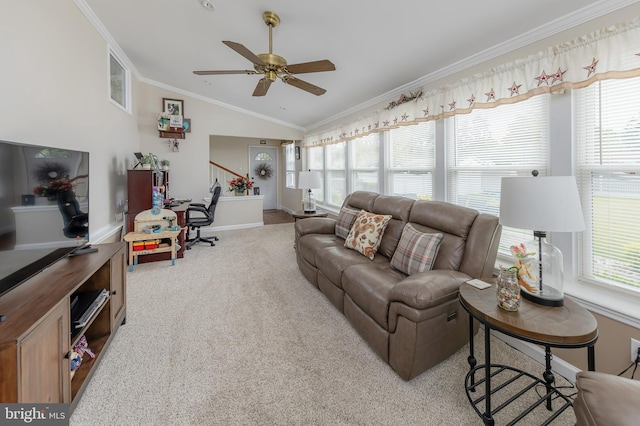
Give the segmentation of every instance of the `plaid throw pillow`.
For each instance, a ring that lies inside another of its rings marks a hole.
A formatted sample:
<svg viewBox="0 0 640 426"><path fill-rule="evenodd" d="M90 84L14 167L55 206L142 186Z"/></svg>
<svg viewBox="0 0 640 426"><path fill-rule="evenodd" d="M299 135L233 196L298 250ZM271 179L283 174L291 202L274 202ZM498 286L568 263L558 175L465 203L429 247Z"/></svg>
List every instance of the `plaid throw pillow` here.
<svg viewBox="0 0 640 426"><path fill-rule="evenodd" d="M335 229L335 234L340 237L346 239L359 213L359 210L351 209L346 207L342 207L339 213L336 224Z"/></svg>
<svg viewBox="0 0 640 426"><path fill-rule="evenodd" d="M431 234L420 232L414 228L411 224L407 223L404 228L399 242L391 261L391 266L396 269L408 275L431 270L434 262L439 250L443 237L442 233Z"/></svg>
<svg viewBox="0 0 640 426"><path fill-rule="evenodd" d="M372 260L373 260L381 241L384 232L392 215L378 215L361 210L358 215L345 241L344 246L357 251Z"/></svg>

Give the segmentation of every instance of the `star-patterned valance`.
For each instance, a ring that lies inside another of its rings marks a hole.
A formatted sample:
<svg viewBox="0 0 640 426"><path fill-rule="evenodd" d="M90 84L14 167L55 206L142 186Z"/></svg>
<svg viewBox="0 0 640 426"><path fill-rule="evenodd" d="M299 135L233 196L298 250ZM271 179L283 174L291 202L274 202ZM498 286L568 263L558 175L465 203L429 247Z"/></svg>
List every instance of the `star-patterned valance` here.
<svg viewBox="0 0 640 426"><path fill-rule="evenodd" d="M598 80L625 78L640 76L640 17L632 21L603 29L569 42L549 48L525 59L508 63L450 85L423 93L420 88L420 96L416 96L407 101L405 96L401 96L402 102L394 101L367 117L321 133L309 134L304 137L303 146L308 147L336 143L401 126L417 124L425 121L442 119L457 114L464 114L478 108L492 108L502 104L510 104L525 100L535 95L585 87Z"/></svg>

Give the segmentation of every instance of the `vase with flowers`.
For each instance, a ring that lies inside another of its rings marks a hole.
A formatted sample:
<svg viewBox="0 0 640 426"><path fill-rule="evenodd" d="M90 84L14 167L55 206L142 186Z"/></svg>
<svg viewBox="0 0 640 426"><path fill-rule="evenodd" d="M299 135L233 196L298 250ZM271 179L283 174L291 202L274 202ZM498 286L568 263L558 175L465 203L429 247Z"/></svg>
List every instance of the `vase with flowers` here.
<svg viewBox="0 0 640 426"><path fill-rule="evenodd" d="M245 195L248 190L253 188L253 181L246 177L240 177L236 178L229 181L229 191L234 193L239 196Z"/></svg>
<svg viewBox="0 0 640 426"><path fill-rule="evenodd" d="M34 194L38 196L47 197L48 200L53 201L57 200L58 193L70 191L74 188L71 183L68 179L54 179L46 183L42 183L34 188Z"/></svg>

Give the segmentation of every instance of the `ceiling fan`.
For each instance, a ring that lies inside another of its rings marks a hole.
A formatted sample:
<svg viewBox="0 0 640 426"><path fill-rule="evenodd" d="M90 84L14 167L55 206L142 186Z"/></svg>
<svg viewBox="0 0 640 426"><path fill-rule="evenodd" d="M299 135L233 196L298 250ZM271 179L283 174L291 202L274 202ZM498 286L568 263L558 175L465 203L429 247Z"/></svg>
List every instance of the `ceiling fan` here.
<svg viewBox="0 0 640 426"><path fill-rule="evenodd" d="M262 18L269 29L269 53L255 54L248 49L242 44L230 41L223 41L223 43L253 63L254 70L226 70L192 71L197 75L246 74L250 75L259 74L265 75L258 83L252 96L265 96L272 82L279 78L285 83L318 96L324 94L326 90L293 76L296 74L330 71L335 71L335 66L330 60L324 60L288 65L284 57L272 53L272 29L280 24L280 19L275 12L265 11Z"/></svg>

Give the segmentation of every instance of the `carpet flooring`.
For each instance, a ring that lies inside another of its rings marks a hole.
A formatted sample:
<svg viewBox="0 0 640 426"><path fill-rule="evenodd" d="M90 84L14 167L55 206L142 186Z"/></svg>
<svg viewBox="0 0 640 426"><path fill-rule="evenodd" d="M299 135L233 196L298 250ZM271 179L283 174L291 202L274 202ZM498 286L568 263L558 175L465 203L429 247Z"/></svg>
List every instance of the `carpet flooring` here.
<svg viewBox="0 0 640 426"><path fill-rule="evenodd" d="M173 266L167 261L142 264L127 274L127 322L118 330L70 420L71 425L464 425L483 424L469 403L465 391L468 345L451 357L409 382L401 380L387 364L381 361L321 292L306 281L297 268L293 246L293 223L218 232L219 240L214 247L198 244ZM493 362L509 364L541 376L544 367L492 336ZM527 397L495 414L496 425L503 425L524 402ZM518 425L540 425L548 412L540 407ZM572 426L576 422L572 409L568 409L552 424ZM481 331L475 344L478 361L483 359ZM502 393L508 395L512 393L507 387ZM556 374L556 382L564 380Z"/></svg>

